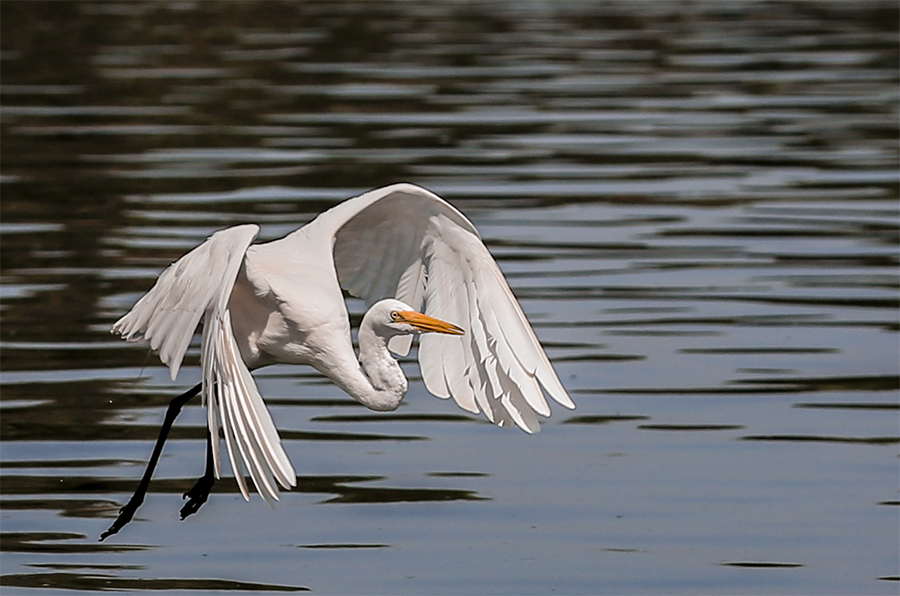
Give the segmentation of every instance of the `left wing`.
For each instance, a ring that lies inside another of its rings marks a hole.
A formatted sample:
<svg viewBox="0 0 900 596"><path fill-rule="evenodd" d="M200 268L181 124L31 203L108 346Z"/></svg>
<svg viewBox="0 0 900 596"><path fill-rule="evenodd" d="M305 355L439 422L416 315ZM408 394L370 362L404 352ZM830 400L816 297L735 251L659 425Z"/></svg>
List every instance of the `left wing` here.
<svg viewBox="0 0 900 596"><path fill-rule="evenodd" d="M396 184L347 200L321 215L308 226L314 232L333 237L335 266L343 288L371 304L384 297L394 297L427 314L456 324L466 329L466 336L423 335L420 339L419 362L427 389L440 398L453 397L459 406L475 414L482 410L489 420L501 426L517 425L527 432L538 432L539 424L535 414L551 415L544 392L566 408L575 408L496 263L469 220L435 194L412 184ZM398 354L407 354L410 348L411 336L394 338L388 346Z"/></svg>

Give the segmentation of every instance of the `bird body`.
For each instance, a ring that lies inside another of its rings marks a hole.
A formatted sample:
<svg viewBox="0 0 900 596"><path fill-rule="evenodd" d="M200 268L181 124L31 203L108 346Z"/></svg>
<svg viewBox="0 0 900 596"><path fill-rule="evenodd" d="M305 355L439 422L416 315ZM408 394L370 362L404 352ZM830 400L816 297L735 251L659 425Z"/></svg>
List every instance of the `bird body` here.
<svg viewBox="0 0 900 596"><path fill-rule="evenodd" d="M344 201L284 238L254 246L260 228L252 223L221 230L167 268L150 291L112 328L128 340L148 340L175 378L195 330L202 319L202 392L207 408L216 477L220 477L219 432L220 428L244 499L249 499L245 471L266 501L278 499L278 485L288 489L296 484L296 475L250 371L275 363L311 365L363 405L378 411L396 410L407 391L407 379L391 353L407 355L413 335L422 333L418 355L426 388L439 398L453 397L464 410L485 415L500 427L516 425L528 432L540 430L535 414L550 415L544 392L566 408L574 407L503 276L471 222L437 195L411 184L396 184ZM359 355L354 351L344 290L370 304L358 331Z"/></svg>

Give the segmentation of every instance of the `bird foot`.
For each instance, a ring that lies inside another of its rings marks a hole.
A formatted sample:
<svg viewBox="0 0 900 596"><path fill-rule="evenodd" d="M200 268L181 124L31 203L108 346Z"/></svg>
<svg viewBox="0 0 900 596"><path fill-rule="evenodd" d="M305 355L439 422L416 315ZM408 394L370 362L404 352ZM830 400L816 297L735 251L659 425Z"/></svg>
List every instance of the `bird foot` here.
<svg viewBox="0 0 900 596"><path fill-rule="evenodd" d="M189 498L188 502L180 509L181 520L185 519L189 516L197 512L202 505L206 502L216 479L213 475L204 475L198 479L194 486L188 491L183 494L183 498Z"/></svg>
<svg viewBox="0 0 900 596"><path fill-rule="evenodd" d="M142 503L144 498L138 498L135 494L119 511L119 515L110 527L106 531L102 533L99 539L101 542L108 537L117 533L127 524L132 520L135 513Z"/></svg>

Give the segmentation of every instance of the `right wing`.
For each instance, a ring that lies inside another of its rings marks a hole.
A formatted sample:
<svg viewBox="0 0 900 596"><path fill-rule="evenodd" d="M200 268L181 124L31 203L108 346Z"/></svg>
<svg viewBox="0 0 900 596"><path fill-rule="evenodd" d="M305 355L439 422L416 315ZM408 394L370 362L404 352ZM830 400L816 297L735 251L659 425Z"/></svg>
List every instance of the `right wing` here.
<svg viewBox="0 0 900 596"><path fill-rule="evenodd" d="M219 231L168 267L159 277L153 287L134 305L130 311L113 325L112 330L128 341L148 341L152 349L158 351L160 359L169 367L172 380L176 378L185 354L198 325L205 312L214 306L222 310L226 307L246 250L258 235L259 227L253 223Z"/></svg>
<svg viewBox="0 0 900 596"><path fill-rule="evenodd" d="M147 340L170 370L172 379L176 378L185 353L202 316L204 320L202 347L203 399L207 406L216 475L220 476L219 434L220 420L235 477L244 498L250 500L243 472L248 472L258 491L268 503L279 498L274 479L286 489L296 485L296 474L283 448L277 431L235 340L228 303L247 250L260 230L256 224L248 224L217 231L203 243L179 259L161 274L153 288L135 304L131 311L114 324L112 331L131 341Z"/></svg>

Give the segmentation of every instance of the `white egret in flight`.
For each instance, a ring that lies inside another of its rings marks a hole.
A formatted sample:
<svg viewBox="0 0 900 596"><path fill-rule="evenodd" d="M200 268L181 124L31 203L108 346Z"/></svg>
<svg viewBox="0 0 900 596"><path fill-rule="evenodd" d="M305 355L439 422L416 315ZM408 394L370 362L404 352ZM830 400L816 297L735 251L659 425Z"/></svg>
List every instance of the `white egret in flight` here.
<svg viewBox="0 0 900 596"><path fill-rule="evenodd" d="M182 518L195 512L206 500L215 479L220 478L219 435L221 429L236 480L244 499L250 500L244 473L249 475L256 490L268 503L278 499L278 485L287 490L296 485L296 474L250 371L273 363L310 364L360 403L376 411L396 410L408 389L407 379L392 354L408 355L413 335L422 334L417 357L426 389L439 398L453 398L462 409L483 415L499 426L517 426L530 434L539 430L537 415L551 415L544 393L566 408L575 408L497 265L471 222L452 206L428 190L409 184L394 184L342 202L282 239L254 245L260 227L251 223L219 231L167 268L149 291L112 329L129 341L146 340L169 368L173 381L201 319L203 323L201 355L202 383L172 401L140 487L101 540L128 524L143 498L171 424L184 404L200 391L208 411L207 472L185 496L191 498L182 510ZM348 313L342 290L371 304L358 329L359 356L354 352Z"/></svg>

